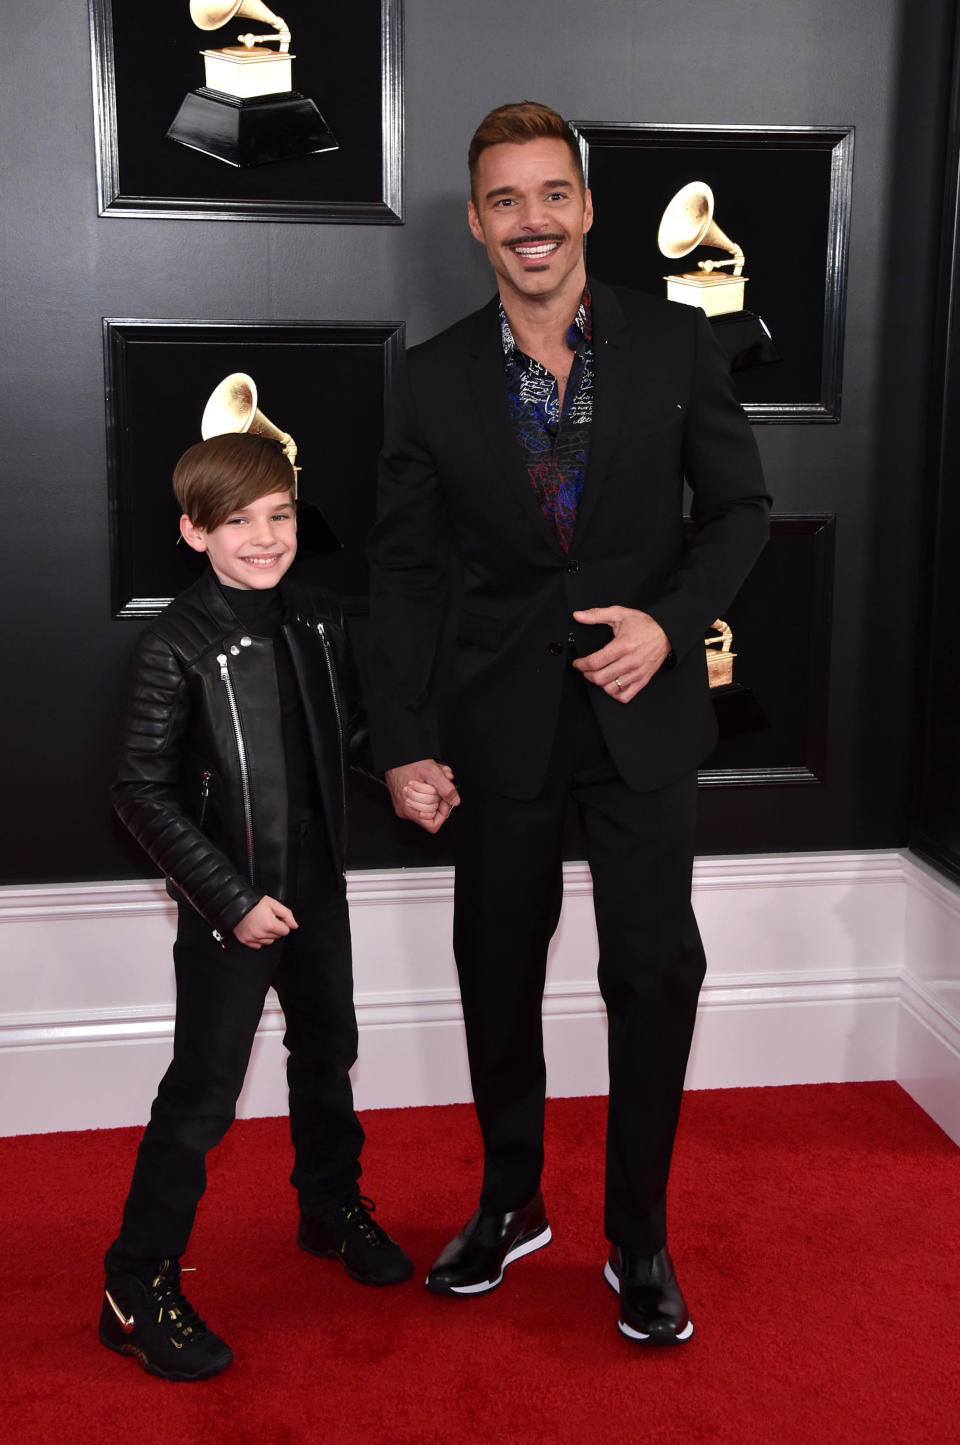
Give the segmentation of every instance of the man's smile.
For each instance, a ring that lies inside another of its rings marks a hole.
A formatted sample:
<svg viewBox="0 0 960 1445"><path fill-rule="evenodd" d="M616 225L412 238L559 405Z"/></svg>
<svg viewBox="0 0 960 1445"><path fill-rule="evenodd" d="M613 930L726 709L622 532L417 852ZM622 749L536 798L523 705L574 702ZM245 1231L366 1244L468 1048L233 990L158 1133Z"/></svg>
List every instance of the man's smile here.
<svg viewBox="0 0 960 1445"><path fill-rule="evenodd" d="M521 240L517 239L506 242L505 246L522 259L542 259L554 253L563 242L564 237L550 236L533 241L525 238Z"/></svg>

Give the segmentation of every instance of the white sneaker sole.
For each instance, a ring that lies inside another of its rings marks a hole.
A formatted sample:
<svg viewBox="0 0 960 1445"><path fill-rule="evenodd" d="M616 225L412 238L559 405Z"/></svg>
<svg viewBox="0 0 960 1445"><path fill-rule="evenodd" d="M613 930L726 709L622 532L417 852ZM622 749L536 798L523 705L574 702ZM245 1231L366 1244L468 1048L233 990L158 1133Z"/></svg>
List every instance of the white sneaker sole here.
<svg viewBox="0 0 960 1445"><path fill-rule="evenodd" d="M498 1276L494 1279L471 1285L449 1287L449 1292L460 1295L476 1295L495 1289L502 1281L506 1266L519 1259L546 1246L553 1239L549 1223L545 1222L540 1231L528 1239L520 1241L511 1249L505 1257Z"/></svg>
<svg viewBox="0 0 960 1445"><path fill-rule="evenodd" d="M618 1322L618 1327L621 1333L630 1338L642 1342L650 1341L651 1335L635 1330L621 1318ZM619 1297L620 1291L620 1282L608 1259L604 1267L604 1277L606 1281ZM683 1330L676 1335L677 1342L682 1342L687 1340L693 1335L694 1329L693 1323L690 1319Z"/></svg>

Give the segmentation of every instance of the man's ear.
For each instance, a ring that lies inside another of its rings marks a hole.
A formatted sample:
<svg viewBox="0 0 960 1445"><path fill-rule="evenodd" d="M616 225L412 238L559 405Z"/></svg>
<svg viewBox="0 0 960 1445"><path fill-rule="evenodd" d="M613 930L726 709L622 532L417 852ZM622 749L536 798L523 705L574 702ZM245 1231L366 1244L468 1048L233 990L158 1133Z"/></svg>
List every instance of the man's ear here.
<svg viewBox="0 0 960 1445"><path fill-rule="evenodd" d="M594 217L592 197L590 189L586 188L584 194L584 222L583 227L585 233L592 227Z"/></svg>
<svg viewBox="0 0 960 1445"><path fill-rule="evenodd" d="M180 534L190 547L199 553L207 551L206 530L194 524L187 514L182 514L180 518Z"/></svg>
<svg viewBox="0 0 960 1445"><path fill-rule="evenodd" d="M467 213L468 215L468 225L472 235L479 243L484 244L485 239L482 226L475 206L472 199L468 201Z"/></svg>

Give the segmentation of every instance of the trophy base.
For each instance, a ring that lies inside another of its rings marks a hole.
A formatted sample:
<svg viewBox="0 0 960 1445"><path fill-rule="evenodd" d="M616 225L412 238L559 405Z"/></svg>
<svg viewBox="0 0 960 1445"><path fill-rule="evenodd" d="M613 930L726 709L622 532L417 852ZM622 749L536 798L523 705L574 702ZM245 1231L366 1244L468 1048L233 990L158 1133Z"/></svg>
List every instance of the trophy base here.
<svg viewBox="0 0 960 1445"><path fill-rule="evenodd" d="M337 149L339 145L313 101L294 91L243 99L202 87L188 93L167 133L167 138L239 169Z"/></svg>
<svg viewBox="0 0 960 1445"><path fill-rule="evenodd" d="M729 313L711 318L714 333L730 364L731 371L737 371L760 365L776 362L782 359L762 318L752 311L744 310L734 313Z"/></svg>
<svg viewBox="0 0 960 1445"><path fill-rule="evenodd" d="M243 47L225 47L219 50L205 50L201 52L204 59L205 75L204 89L244 99L267 95L292 94L292 61L297 57L291 53L278 54L259 47L249 50Z"/></svg>
<svg viewBox="0 0 960 1445"><path fill-rule="evenodd" d="M743 309L745 286L748 277L732 275L722 271L703 272L699 271L664 276L667 285L667 299L673 302L698 307L711 317L732 312L738 312Z"/></svg>
<svg viewBox="0 0 960 1445"><path fill-rule="evenodd" d="M714 706L718 726L719 740L722 741L756 731L768 729L771 723L751 690L735 682L711 689L710 696Z"/></svg>
<svg viewBox="0 0 960 1445"><path fill-rule="evenodd" d="M300 501L297 507L297 554L299 558L331 556L343 550L343 544L332 528L321 510L314 504Z"/></svg>

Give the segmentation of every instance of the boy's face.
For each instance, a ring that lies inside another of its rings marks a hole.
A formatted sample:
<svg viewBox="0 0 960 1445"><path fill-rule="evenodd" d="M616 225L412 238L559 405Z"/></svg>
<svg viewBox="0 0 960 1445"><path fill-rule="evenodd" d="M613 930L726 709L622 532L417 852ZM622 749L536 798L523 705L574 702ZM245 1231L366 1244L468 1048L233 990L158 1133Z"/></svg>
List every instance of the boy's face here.
<svg viewBox="0 0 960 1445"><path fill-rule="evenodd" d="M197 526L184 514L180 521L181 536L195 551L206 552L217 578L225 585L245 590L265 590L275 587L293 562L297 546L295 509L290 491L277 491L261 498L234 512L218 527L208 530Z"/></svg>

